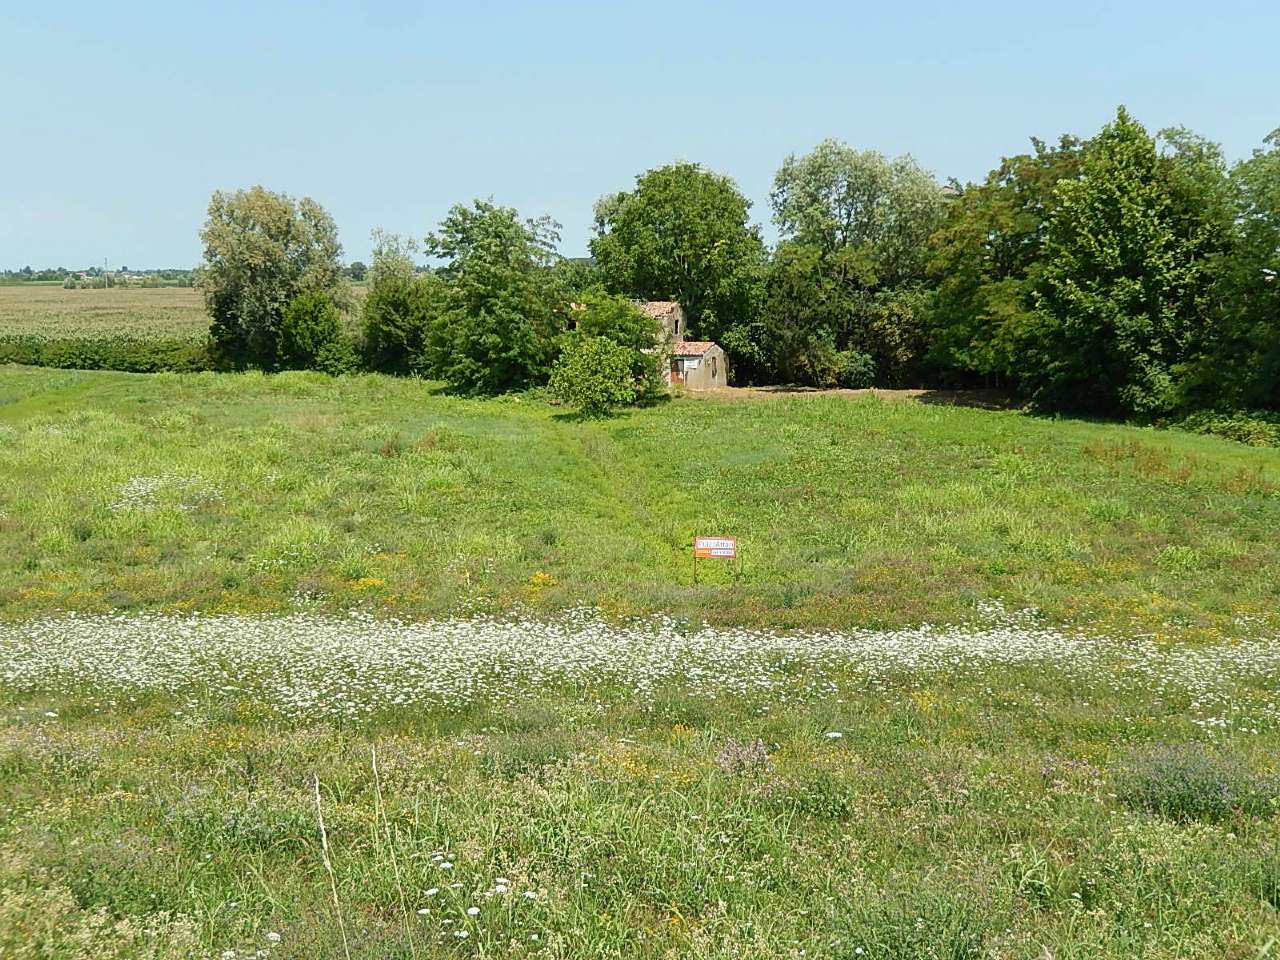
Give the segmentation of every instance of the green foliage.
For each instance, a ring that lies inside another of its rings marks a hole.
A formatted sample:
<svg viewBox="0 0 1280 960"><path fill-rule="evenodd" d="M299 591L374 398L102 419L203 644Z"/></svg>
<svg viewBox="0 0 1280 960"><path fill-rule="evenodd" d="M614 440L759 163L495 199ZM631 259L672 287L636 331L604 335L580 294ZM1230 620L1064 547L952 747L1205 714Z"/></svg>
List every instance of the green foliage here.
<svg viewBox="0 0 1280 960"><path fill-rule="evenodd" d="M1122 108L1085 151L1079 177L1058 182L1058 206L1050 220L1044 247L1044 268L1037 293L1039 310L1024 343L1026 366L1022 379L1045 406L1149 415L1170 411L1178 404L1177 367L1189 357L1207 317L1212 258L1226 244L1220 211L1208 203L1215 190L1200 183L1219 169L1202 156L1162 158L1144 128Z"/></svg>
<svg viewBox="0 0 1280 960"><path fill-rule="evenodd" d="M573 334L567 337L560 355L552 371L549 386L553 395L586 417L597 418L607 416L613 407L633 402L637 395L637 385L633 369L634 351L603 336Z"/></svg>
<svg viewBox="0 0 1280 960"><path fill-rule="evenodd" d="M347 305L336 226L327 212L310 197L298 200L257 187L231 193L216 191L210 201L207 219L200 233L205 257L197 278L212 320L210 334L218 361L236 368L252 366L268 370L275 369L279 363L278 342L280 322L286 305L301 293L326 293L340 308Z"/></svg>
<svg viewBox="0 0 1280 960"><path fill-rule="evenodd" d="M413 258L416 247L412 242L377 230L374 235L373 263L369 273L368 292L363 304L363 355L366 366L373 371L402 375L423 373L425 364L424 346L437 313L442 294L440 281L431 274L418 273Z"/></svg>
<svg viewBox="0 0 1280 960"><path fill-rule="evenodd" d="M1253 414L1242 412L1227 413L1214 411L1198 411L1178 420L1175 425L1181 429L1196 433L1217 436L1254 446L1265 446L1280 447L1280 414L1272 413Z"/></svg>
<svg viewBox="0 0 1280 960"><path fill-rule="evenodd" d="M1232 202L1238 229L1236 247L1220 266L1221 279L1219 300L1223 319L1200 357L1191 366L1187 390L1188 404L1280 410L1280 129L1268 137L1269 150L1256 150L1251 158L1236 165L1231 174Z"/></svg>
<svg viewBox="0 0 1280 960"><path fill-rule="evenodd" d="M678 301L686 312L691 333L700 338L720 341L727 348L736 372L750 378L755 347L754 328L760 309L765 251L757 228L749 223L750 204L731 179L691 163L677 163L651 170L638 177L633 191L607 195L596 204L596 236L590 245L605 286L612 292L640 299Z"/></svg>
<svg viewBox="0 0 1280 960"><path fill-rule="evenodd" d="M557 225L547 218L521 221L515 210L476 200L471 207L456 205L426 242L426 252L449 261L439 272L444 284L438 311L432 322L423 351L424 369L464 392L495 394L545 382L556 353L558 339L567 326L568 305L548 270L556 260Z"/></svg>
<svg viewBox="0 0 1280 960"><path fill-rule="evenodd" d="M829 138L804 157L788 156L775 176L771 199L776 222L784 238L819 249L827 255L839 250L856 251L859 260L857 271L866 286L894 286L923 277L927 258L927 242L942 217L944 200L936 179L908 156L891 159L875 151L861 151Z"/></svg>
<svg viewBox="0 0 1280 960"><path fill-rule="evenodd" d="M550 268L551 282L567 300L579 300L588 290L601 285L600 272L594 261L589 258L575 258L561 257L553 262Z"/></svg>
<svg viewBox="0 0 1280 960"><path fill-rule="evenodd" d="M850 310L842 288L825 268L824 256L817 247L785 242L778 248L769 272L764 324L764 341L767 346L771 367L782 382L826 386L836 385L829 373L833 367L828 359L838 351L837 339L847 327Z"/></svg>
<svg viewBox="0 0 1280 960"><path fill-rule="evenodd" d="M829 139L803 157L789 156L778 172L771 197L776 221L784 238L774 258L769 285L766 342L784 376L808 365L807 382L822 385L833 376L846 380L844 353L871 359L882 384L896 386L917 381L927 345L923 312L928 239L941 221L945 201L936 180L907 156L892 160L872 151L863 152ZM861 358L855 366L859 378L866 365Z"/></svg>
<svg viewBox="0 0 1280 960"><path fill-rule="evenodd" d="M937 287L932 296L928 316L931 364L945 374L1005 375L1015 381L1023 374L1020 345L1033 321L1036 285L1039 281L1049 220L1058 206L1058 183L1078 176L1085 143L1064 135L1055 147L1033 139L1034 153L1007 158L980 184L968 186L948 203L942 224L931 239L932 258L928 270Z"/></svg>
<svg viewBox="0 0 1280 960"><path fill-rule="evenodd" d="M856 276L856 254L846 249L827 253L812 245L785 242L779 246L770 269L763 341L768 347L772 370L784 381L822 387L868 387L877 382L895 387L913 378L925 346L921 307L922 291L912 286L868 290Z"/></svg>
<svg viewBox="0 0 1280 960"><path fill-rule="evenodd" d="M1280 808L1280 779L1255 773L1237 756L1198 745L1161 746L1135 756L1116 775L1116 795L1126 804L1176 820L1217 822L1227 820L1238 814L1269 818Z"/></svg>
<svg viewBox="0 0 1280 960"><path fill-rule="evenodd" d="M87 337L50 337L38 335L0 335L0 364L11 363L66 369L107 370L142 373L174 372L183 373L213 369L213 363L208 346L204 342L183 338L145 337L130 335Z"/></svg>
<svg viewBox="0 0 1280 960"><path fill-rule="evenodd" d="M305 370L312 369L335 375L352 371L356 365L355 350L343 327L341 315L332 300L326 293L315 291L298 294L285 308L280 324L278 348L279 365L281 369Z"/></svg>
<svg viewBox="0 0 1280 960"><path fill-rule="evenodd" d="M663 324L638 308L627 298L610 294L598 285L583 291L572 315L574 330L570 337L605 338L627 351L632 380L636 383L641 395L651 395L661 388L661 363L664 355L658 348L661 342Z"/></svg>

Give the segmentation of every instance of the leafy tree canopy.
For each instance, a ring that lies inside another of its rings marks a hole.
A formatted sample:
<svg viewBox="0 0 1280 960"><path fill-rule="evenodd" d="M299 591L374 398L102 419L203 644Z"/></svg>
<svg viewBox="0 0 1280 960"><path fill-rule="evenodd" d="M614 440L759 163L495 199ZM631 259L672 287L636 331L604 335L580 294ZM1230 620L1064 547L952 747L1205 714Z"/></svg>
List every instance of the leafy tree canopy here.
<svg viewBox="0 0 1280 960"><path fill-rule="evenodd" d="M703 338L720 340L735 328L752 323L760 306L765 251L757 228L749 223L750 203L728 177L708 171L697 164L681 162L654 169L638 177L634 190L606 196L596 204L596 232L590 248L606 287L612 292L641 299L676 300L685 308L691 330Z"/></svg>
<svg viewBox="0 0 1280 960"><path fill-rule="evenodd" d="M438 272L443 284L439 310L430 326L424 349L424 368L463 391L493 394L545 382L558 347L558 337L567 327L568 305L549 268L557 261L558 224L548 218L522 220L515 210L478 200L470 206L455 205L435 232L426 238L425 251L448 262Z"/></svg>
<svg viewBox="0 0 1280 960"><path fill-rule="evenodd" d="M937 286L929 313L932 363L944 371L972 371L984 375L1001 374L1016 378L1020 372L1018 343L1031 321L1048 222L1058 204L1057 183L1078 176L1086 142L1064 135L1055 146L1033 138L1033 152L1004 159L983 183L966 186L949 202L943 221L931 239L929 271Z"/></svg>
<svg viewBox="0 0 1280 960"><path fill-rule="evenodd" d="M285 306L301 293L324 292L340 310L349 302L340 262L341 248L333 218L310 197L299 200L257 186L232 193L216 191L210 200L207 219L200 234L204 249L203 263L198 272L198 282L212 320L211 332L214 348L224 362L236 367L255 366L270 370L276 368L279 327Z"/></svg>
<svg viewBox="0 0 1280 960"><path fill-rule="evenodd" d="M1061 181L1057 188L1058 205L1048 225L1036 323L1027 341L1028 381L1042 402L1054 406L1151 415L1171 410L1178 402L1177 366L1187 359L1203 322L1212 277L1207 258L1227 242L1219 233L1224 220L1216 209L1197 205L1214 194L1203 181L1206 159L1202 150L1183 151L1175 141L1172 160L1162 160L1155 141L1124 107L1085 150L1079 177Z"/></svg>
<svg viewBox="0 0 1280 960"><path fill-rule="evenodd" d="M868 284L895 284L923 277L927 242L942 217L945 199L935 178L908 156L891 159L875 151L859 151L839 141L828 138L805 156L789 156L776 174L771 197L775 220L784 238L815 247L829 255L839 250L857 251L862 257L864 277Z"/></svg>

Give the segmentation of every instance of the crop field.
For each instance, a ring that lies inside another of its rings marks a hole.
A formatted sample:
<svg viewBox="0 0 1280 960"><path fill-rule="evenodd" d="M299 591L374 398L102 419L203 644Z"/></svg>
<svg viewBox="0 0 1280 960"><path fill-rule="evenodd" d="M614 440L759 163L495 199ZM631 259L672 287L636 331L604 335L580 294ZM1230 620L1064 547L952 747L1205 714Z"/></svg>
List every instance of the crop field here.
<svg viewBox="0 0 1280 960"><path fill-rule="evenodd" d="M370 376L103 373L0 366L0 936L0 957L101 958L754 957L970 960L1269 958L1280 945L1280 453L1201 436L870 397L687 398L582 424L533 395L470 401L424 382ZM744 569L706 563L693 584L689 554L693 534L738 536Z"/></svg>
<svg viewBox="0 0 1280 960"><path fill-rule="evenodd" d="M200 293L192 288L165 287L159 288L120 287L105 289L65 289L55 284L0 285L0 336L34 336L52 339L126 337L140 339L203 339L208 331L209 322Z"/></svg>

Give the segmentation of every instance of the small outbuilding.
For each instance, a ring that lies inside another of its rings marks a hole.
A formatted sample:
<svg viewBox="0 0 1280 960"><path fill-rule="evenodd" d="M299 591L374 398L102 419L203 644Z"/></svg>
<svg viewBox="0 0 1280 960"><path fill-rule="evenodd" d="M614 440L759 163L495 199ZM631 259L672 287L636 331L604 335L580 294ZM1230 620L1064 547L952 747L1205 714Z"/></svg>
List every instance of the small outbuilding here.
<svg viewBox="0 0 1280 960"><path fill-rule="evenodd" d="M727 386L727 372L724 350L713 341L681 341L671 344L667 380L668 385L680 384L691 390L715 389Z"/></svg>

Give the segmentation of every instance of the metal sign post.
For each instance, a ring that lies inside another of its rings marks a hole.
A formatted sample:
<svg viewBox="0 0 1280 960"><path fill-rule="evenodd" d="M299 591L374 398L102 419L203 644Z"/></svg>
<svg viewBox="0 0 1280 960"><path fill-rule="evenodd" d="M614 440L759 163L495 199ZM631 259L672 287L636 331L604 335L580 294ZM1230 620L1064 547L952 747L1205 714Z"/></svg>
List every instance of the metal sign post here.
<svg viewBox="0 0 1280 960"><path fill-rule="evenodd" d="M736 578L740 578L742 570L742 562L736 538L713 537L699 537L695 536L693 544L693 584L698 584L698 558L709 559L720 559L737 560Z"/></svg>

